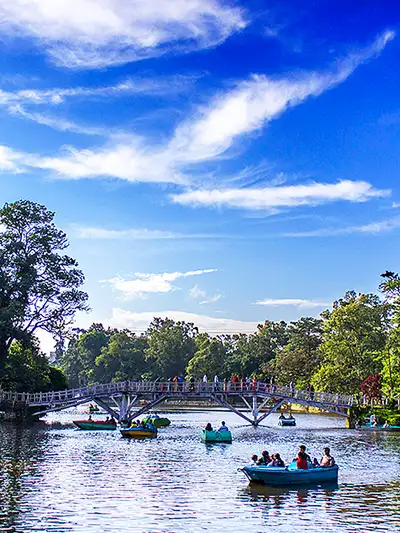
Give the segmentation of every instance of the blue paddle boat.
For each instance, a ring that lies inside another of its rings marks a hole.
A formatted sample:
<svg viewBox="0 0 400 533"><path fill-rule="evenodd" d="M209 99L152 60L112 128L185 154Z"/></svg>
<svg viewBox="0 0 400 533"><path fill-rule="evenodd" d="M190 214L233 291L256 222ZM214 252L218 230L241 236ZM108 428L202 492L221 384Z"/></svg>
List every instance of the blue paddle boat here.
<svg viewBox="0 0 400 533"><path fill-rule="evenodd" d="M250 466L246 466L241 469L251 482L272 486L316 485L331 483L337 483L338 479L338 472L339 468L337 465L328 468L318 467L311 468L307 470L297 469L295 461L287 467Z"/></svg>

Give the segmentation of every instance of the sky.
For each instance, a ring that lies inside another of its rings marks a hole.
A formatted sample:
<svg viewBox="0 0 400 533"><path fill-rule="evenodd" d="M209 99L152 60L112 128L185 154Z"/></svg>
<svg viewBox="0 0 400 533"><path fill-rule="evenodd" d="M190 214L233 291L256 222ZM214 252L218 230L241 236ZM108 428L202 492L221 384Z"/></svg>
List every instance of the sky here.
<svg viewBox="0 0 400 533"><path fill-rule="evenodd" d="M399 271L400 194L398 190L400 130L400 30L400 6L396 1L342 0L51 0L0 0L0 204L24 198L43 204L56 213L55 223L69 235L69 254L76 258L86 277L85 290L89 293L91 312L77 317L77 326L88 327L93 321L141 332L155 316L191 321L211 333L251 332L263 320L295 320L302 316L316 316L346 291L375 292L384 270Z"/></svg>

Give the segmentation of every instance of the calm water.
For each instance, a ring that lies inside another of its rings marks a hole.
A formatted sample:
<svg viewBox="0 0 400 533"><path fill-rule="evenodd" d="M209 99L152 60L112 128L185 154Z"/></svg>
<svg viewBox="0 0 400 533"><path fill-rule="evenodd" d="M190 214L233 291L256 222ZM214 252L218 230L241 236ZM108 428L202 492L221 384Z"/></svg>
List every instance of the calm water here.
<svg viewBox="0 0 400 533"><path fill-rule="evenodd" d="M241 420L234 415L214 412L176 413L168 415L172 422L171 427L160 430L157 440L133 441L121 439L118 432L81 432L70 427L71 419L83 417L75 412L53 415L46 423L29 428L0 425L0 531L33 532L131 532L194 533L208 531L219 533L230 531L252 533L271 531L275 533L330 532L400 532L400 435L387 435L345 430L343 419L308 415L297 415L298 428L277 428L277 414L267 419L270 426L256 429L242 426ZM252 453L259 453L266 448L272 453L278 450L286 461L293 457L299 443L306 443L311 454L319 456L321 448L329 444L341 468L338 488L293 490L250 487L244 475L236 469L247 463ZM199 440L200 429L208 420L216 426L224 418L232 429L234 441L232 445L205 445Z"/></svg>

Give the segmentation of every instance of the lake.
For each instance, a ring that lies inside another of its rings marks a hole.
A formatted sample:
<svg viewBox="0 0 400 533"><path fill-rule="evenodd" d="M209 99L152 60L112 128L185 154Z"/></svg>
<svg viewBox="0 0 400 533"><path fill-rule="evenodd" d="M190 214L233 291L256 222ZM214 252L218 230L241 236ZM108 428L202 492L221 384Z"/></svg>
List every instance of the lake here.
<svg viewBox="0 0 400 533"><path fill-rule="evenodd" d="M33 532L86 532L197 533L208 531L215 533L239 532L254 533L265 531L296 533L311 532L327 533L382 532L400 531L400 434L386 434L344 429L345 420L337 417L301 414L296 416L297 428L279 428L277 424L278 414L267 418L268 427L255 428L243 426L242 420L233 414L212 411L190 412L177 412L167 415L172 421L171 427L159 430L158 439L135 441L121 439L119 432L84 432L71 427L72 420L83 416L76 411L49 415L45 421L30 427L0 425L0 531ZM249 461L251 455L266 449L271 453L279 452L287 463L297 454L297 445L305 443L310 455L320 457L323 447L329 446L339 465L339 486L335 488L296 489L253 487L238 469ZM233 444L206 445L200 441L200 430L209 421L216 427L224 419L233 432Z"/></svg>

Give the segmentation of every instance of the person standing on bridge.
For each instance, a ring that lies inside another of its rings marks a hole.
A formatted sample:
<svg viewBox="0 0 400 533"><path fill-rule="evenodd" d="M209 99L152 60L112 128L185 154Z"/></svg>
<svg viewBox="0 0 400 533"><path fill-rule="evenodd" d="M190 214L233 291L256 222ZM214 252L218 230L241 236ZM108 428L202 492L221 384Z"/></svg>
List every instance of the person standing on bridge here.
<svg viewBox="0 0 400 533"><path fill-rule="evenodd" d="M214 385L213 390L216 391L218 390L219 379L217 373L214 377Z"/></svg>

